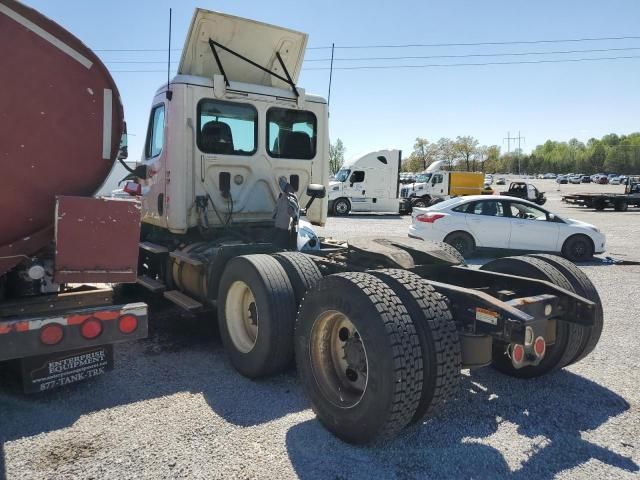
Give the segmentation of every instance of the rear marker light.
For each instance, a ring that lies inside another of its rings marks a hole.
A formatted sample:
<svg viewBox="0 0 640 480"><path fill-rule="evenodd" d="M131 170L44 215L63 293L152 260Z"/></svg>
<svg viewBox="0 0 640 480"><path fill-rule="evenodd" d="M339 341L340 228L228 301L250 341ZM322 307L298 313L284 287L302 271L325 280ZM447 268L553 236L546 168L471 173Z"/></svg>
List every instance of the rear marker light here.
<svg viewBox="0 0 640 480"><path fill-rule="evenodd" d="M514 363L521 364L524 359L524 348L521 344L517 344L513 346L512 354L512 358Z"/></svg>
<svg viewBox="0 0 640 480"><path fill-rule="evenodd" d="M81 334L84 338L89 339L93 339L98 337L102 332L103 328L102 324L99 319L91 317L84 322L80 328Z"/></svg>
<svg viewBox="0 0 640 480"><path fill-rule="evenodd" d="M540 357L544 356L546 349L546 343L543 337L537 337L534 344L534 350L537 356Z"/></svg>
<svg viewBox="0 0 640 480"><path fill-rule="evenodd" d="M425 223L433 223L437 220L444 217L445 216L444 214L434 213L422 213L420 214L419 214L415 217L417 221Z"/></svg>
<svg viewBox="0 0 640 480"><path fill-rule="evenodd" d="M118 327L121 332L125 334L129 334L133 332L137 329L138 324L138 320L136 316L132 315L123 315L118 322Z"/></svg>
<svg viewBox="0 0 640 480"><path fill-rule="evenodd" d="M48 345L55 345L59 343L62 339L64 335L63 327L59 324L55 323L51 323L44 326L40 331L40 339L43 344Z"/></svg>

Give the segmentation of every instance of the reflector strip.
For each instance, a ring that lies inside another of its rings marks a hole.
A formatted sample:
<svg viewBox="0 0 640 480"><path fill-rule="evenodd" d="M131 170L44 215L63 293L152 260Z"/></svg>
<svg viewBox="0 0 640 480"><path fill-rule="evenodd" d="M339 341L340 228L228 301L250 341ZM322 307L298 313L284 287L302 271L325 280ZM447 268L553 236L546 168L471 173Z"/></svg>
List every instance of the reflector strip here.
<svg viewBox="0 0 640 480"><path fill-rule="evenodd" d="M56 47L60 50L68 55L88 69L90 69L93 64L93 62L48 32L21 15L2 4L0 4L0 12L3 13L9 17Z"/></svg>
<svg viewBox="0 0 640 480"><path fill-rule="evenodd" d="M104 89L103 100L103 143L102 158L106 160L111 160L112 117L112 89Z"/></svg>

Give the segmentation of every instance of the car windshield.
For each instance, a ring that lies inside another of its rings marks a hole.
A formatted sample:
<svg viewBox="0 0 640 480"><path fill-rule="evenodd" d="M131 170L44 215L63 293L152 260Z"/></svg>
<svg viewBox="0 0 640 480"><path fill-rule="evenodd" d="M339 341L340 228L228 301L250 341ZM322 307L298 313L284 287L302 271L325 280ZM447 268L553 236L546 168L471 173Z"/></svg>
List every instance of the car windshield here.
<svg viewBox="0 0 640 480"><path fill-rule="evenodd" d="M464 202L466 200L462 197L455 197L438 203L429 207L428 206L428 210L442 210L456 205Z"/></svg>
<svg viewBox="0 0 640 480"><path fill-rule="evenodd" d="M416 175L415 180L416 183L427 183L430 179L432 175L431 173L426 173L428 174L422 174Z"/></svg>
<svg viewBox="0 0 640 480"><path fill-rule="evenodd" d="M335 176L335 180L339 182L345 182L347 179L349 175L350 171L349 169L340 169Z"/></svg>

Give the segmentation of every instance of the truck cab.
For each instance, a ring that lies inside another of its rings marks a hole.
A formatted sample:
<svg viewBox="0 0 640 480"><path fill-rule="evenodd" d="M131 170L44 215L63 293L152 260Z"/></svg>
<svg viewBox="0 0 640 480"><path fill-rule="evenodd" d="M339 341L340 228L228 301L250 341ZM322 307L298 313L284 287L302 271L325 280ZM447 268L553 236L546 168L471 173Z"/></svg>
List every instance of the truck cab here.
<svg viewBox="0 0 640 480"><path fill-rule="evenodd" d="M346 215L349 211L360 212L399 212L399 172L402 153L398 150L380 150L352 158L336 173L335 178L329 185L328 194L328 211L335 215Z"/></svg>
<svg viewBox="0 0 640 480"><path fill-rule="evenodd" d="M328 156L327 103L322 97L308 94L295 85L302 63L307 40L306 34L245 19L199 9L195 13L185 44L177 74L170 83L159 88L153 98L142 162L147 168L147 176L142 181L142 210L144 223L180 235L195 229L233 224L266 225L271 224L274 207L281 192L277 179L284 175L304 202L307 185L313 183L326 185L328 181ZM324 225L328 206L325 200L315 202L306 216L313 224ZM258 44L253 39L257 36L262 39Z"/></svg>

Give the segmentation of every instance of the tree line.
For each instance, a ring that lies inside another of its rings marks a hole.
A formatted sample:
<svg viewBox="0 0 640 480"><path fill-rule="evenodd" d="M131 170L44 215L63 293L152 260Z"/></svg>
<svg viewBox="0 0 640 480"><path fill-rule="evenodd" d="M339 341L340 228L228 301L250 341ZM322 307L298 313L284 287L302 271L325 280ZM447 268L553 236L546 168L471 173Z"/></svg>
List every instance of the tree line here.
<svg viewBox="0 0 640 480"><path fill-rule="evenodd" d="M574 138L566 142L547 140L544 144L536 146L529 155L517 150L504 153L498 145L480 145L478 140L471 136L459 136L453 139L443 137L435 142L429 142L426 138L420 137L416 138L412 153L402 161L402 172L421 172L435 161L444 160L446 168L450 170L481 171L489 173L525 173L530 174L549 173L575 173L592 174L601 172L640 175L640 131L626 135L608 134L599 139L591 138L585 143ZM342 140L338 139L330 147L330 170L333 175L343 163L345 150Z"/></svg>

